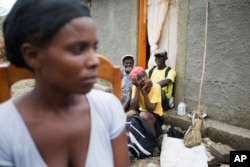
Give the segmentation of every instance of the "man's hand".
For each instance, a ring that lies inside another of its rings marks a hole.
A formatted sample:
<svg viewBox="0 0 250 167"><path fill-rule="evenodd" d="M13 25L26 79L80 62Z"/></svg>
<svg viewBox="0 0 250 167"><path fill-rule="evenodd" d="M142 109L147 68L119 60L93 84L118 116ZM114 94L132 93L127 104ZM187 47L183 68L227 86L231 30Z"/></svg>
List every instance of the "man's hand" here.
<svg viewBox="0 0 250 167"><path fill-rule="evenodd" d="M128 74L132 71L133 67L126 67L125 70L126 73Z"/></svg>
<svg viewBox="0 0 250 167"><path fill-rule="evenodd" d="M140 85L137 79L137 75L135 75L131 78L132 84L133 84L137 87L141 86Z"/></svg>
<svg viewBox="0 0 250 167"><path fill-rule="evenodd" d="M150 89L151 90L153 84L151 80L150 79L146 79L145 82L145 84L142 88L142 92L147 93L145 94L149 93Z"/></svg>

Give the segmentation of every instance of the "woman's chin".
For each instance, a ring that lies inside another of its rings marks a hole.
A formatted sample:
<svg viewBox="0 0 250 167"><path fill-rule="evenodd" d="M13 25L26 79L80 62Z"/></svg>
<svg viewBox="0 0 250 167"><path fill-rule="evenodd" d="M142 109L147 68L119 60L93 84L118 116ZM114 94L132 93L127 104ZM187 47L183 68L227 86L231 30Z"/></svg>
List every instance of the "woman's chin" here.
<svg viewBox="0 0 250 167"><path fill-rule="evenodd" d="M77 93L82 94L86 94L90 92L93 88L95 86L91 85L93 86L86 86L82 89L79 89L77 92Z"/></svg>

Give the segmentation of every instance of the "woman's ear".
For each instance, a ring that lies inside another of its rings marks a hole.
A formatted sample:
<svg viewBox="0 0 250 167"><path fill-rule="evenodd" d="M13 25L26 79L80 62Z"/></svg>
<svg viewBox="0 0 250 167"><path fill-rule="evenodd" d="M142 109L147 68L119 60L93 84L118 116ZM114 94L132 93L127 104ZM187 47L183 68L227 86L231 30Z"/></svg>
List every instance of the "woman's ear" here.
<svg viewBox="0 0 250 167"><path fill-rule="evenodd" d="M24 60L30 68L35 69L40 68L40 64L41 66L39 59L39 48L30 44L31 43L26 43L22 44L21 48L21 52Z"/></svg>

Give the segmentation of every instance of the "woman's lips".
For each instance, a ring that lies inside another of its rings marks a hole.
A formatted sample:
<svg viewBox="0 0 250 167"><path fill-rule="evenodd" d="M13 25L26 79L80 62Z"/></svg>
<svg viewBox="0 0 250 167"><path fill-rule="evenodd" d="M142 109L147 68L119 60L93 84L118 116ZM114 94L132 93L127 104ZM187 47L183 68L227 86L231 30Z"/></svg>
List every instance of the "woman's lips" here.
<svg viewBox="0 0 250 167"><path fill-rule="evenodd" d="M92 84L96 83L97 77L89 77L91 78L86 78L82 81L85 83Z"/></svg>

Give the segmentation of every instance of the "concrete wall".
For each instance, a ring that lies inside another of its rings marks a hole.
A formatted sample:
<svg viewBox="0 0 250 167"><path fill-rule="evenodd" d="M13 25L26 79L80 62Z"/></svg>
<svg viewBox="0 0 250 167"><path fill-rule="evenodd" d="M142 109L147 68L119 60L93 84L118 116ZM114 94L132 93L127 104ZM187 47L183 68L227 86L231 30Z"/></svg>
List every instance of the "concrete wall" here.
<svg viewBox="0 0 250 167"><path fill-rule="evenodd" d="M96 20L98 29L97 28L99 39L99 44L97 52L104 55L110 59L112 63L118 65L122 65L121 61L121 57L126 54L130 53L137 57L138 39L138 1L130 0L92 0L91 8L92 16Z"/></svg>
<svg viewBox="0 0 250 167"><path fill-rule="evenodd" d="M0 40L2 40L2 34L3 36L2 31L2 24L5 18L5 16L0 16Z"/></svg>
<svg viewBox="0 0 250 167"><path fill-rule="evenodd" d="M250 33L249 29L250 25L250 0L209 0L208 31L208 40L205 73L202 95L202 99L203 111L207 113L210 119L245 128L250 129L250 102L250 69L249 65L250 59ZM177 29L177 36L176 65L177 77L175 97L176 105L183 100L187 105L187 111L189 112L197 109L202 68L204 45L205 15L205 1L195 0L178 0ZM128 52L137 56L138 24L138 1L122 0L92 0L91 9L93 17L97 22L97 28L99 39L99 47L97 52L106 56L110 59L113 64L121 65L121 57Z"/></svg>
<svg viewBox="0 0 250 167"><path fill-rule="evenodd" d="M250 33L248 29L250 26L250 8L250 0L209 0L208 40L204 83L202 93L202 99L203 111L207 113L209 118L224 123L250 129L250 116L249 112L250 104L248 101L250 98L250 88L249 84L250 78L250 70L248 66L250 49ZM205 15L205 1L195 0L178 0L177 29L177 34L176 69L177 73L176 94L176 105L183 100L187 105L187 111L189 112L197 109L201 77L203 57L204 45ZM138 14L138 1L118 0L92 0L92 5L91 9L93 17L97 20L98 33L100 41L98 52L105 55L115 64L121 65L120 57L127 53L131 53L137 56ZM161 40L161 48L166 40L164 34Z"/></svg>
<svg viewBox="0 0 250 167"><path fill-rule="evenodd" d="M250 60L250 30L250 0L209 0L208 30L207 51L204 82L202 93L202 99L203 111L207 113L210 119L217 120L228 124L250 129L250 79L250 68L249 64ZM178 24L177 74L177 83L176 102L184 101L187 105L187 109L189 112L197 109L202 69L204 46L205 14L205 1L195 0L179 0Z"/></svg>
<svg viewBox="0 0 250 167"><path fill-rule="evenodd" d="M0 16L0 30L2 30L2 24L4 20L5 16Z"/></svg>
<svg viewBox="0 0 250 167"><path fill-rule="evenodd" d="M96 20L97 24L97 31L99 39L99 43L97 53L102 54L110 59L113 64L122 66L121 57L126 54L132 54L137 57L138 39L138 10L139 8L138 1L124 0L92 0L90 5L92 16ZM137 58L135 62L137 63Z"/></svg>

